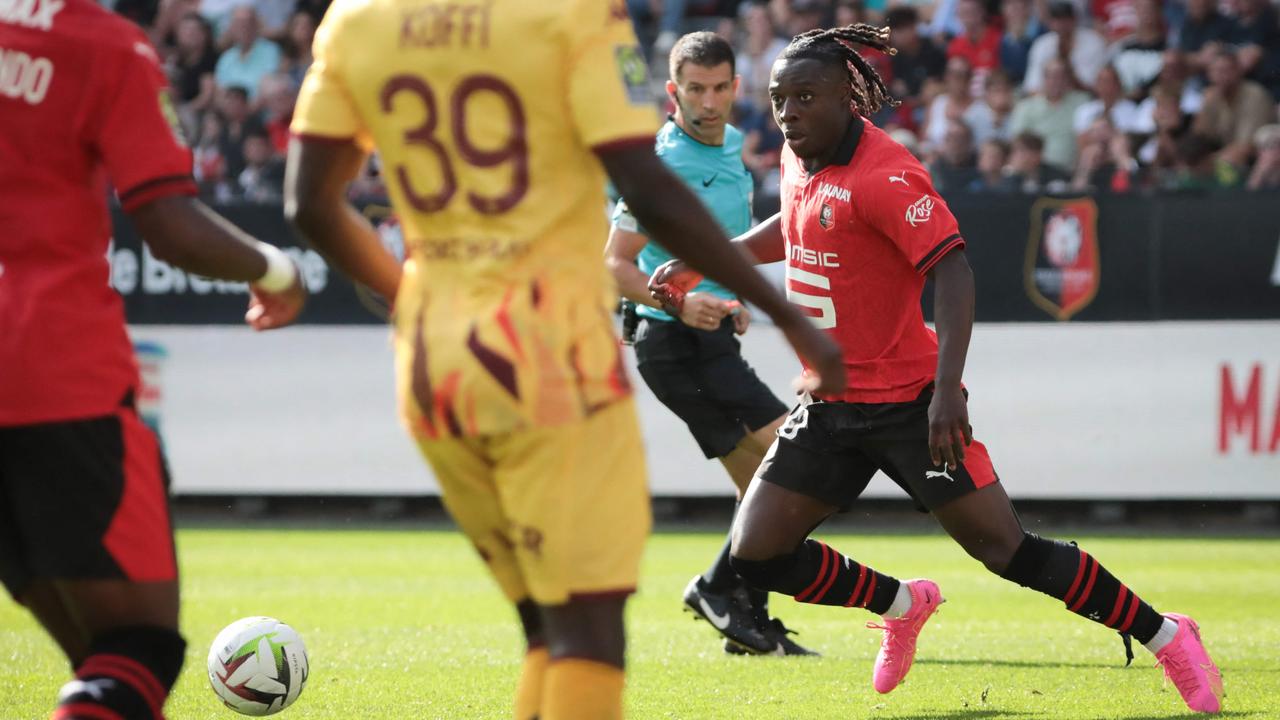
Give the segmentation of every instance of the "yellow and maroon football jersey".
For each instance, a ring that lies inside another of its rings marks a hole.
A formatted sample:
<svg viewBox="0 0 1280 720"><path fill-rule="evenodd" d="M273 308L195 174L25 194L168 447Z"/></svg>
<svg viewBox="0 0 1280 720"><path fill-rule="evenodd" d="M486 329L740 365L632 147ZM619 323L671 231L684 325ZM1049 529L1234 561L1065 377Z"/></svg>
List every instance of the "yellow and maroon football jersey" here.
<svg viewBox="0 0 1280 720"><path fill-rule="evenodd" d="M293 131L303 137L354 141L380 154L391 200L403 224L409 257L395 311L401 408L416 432L425 437L484 435L575 421L629 393L609 315L617 293L601 259L607 232L605 175L593 151L616 143L651 142L659 120L650 96L647 73L622 0L335 0L321 24L293 122Z"/></svg>

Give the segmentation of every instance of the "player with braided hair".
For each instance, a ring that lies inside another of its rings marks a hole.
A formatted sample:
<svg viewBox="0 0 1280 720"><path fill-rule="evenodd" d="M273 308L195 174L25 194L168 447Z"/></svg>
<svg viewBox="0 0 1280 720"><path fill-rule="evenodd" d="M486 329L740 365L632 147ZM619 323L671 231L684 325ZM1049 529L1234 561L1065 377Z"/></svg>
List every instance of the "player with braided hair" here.
<svg viewBox="0 0 1280 720"><path fill-rule="evenodd" d="M943 600L936 582L924 579L901 581L861 564L808 535L828 517L850 507L878 470L883 472L929 512L969 554L1001 577L1062 600L1069 610L1122 633L1136 638L1153 652L1191 710L1218 713L1222 695L1221 675L1202 645L1196 623L1184 615L1160 614L1078 546L1025 532L997 476L985 446L973 439L962 378L974 317L974 285L957 222L918 160L865 118L892 100L878 75L855 49L860 45L891 53L883 30L857 25L798 35L774 64L769 90L774 116L787 141L781 160L781 212L735 240L760 263L786 261L787 295L843 348L847 389L837 394L807 393L789 415L747 490L734 525L730 566L751 585L810 603L863 608L883 616L883 640L874 668L873 687L884 694L898 686L911 668L920 631ZM696 278L675 264L660 267L650 281L657 297L675 297ZM934 280L936 336L924 323L920 300L926 277Z"/></svg>

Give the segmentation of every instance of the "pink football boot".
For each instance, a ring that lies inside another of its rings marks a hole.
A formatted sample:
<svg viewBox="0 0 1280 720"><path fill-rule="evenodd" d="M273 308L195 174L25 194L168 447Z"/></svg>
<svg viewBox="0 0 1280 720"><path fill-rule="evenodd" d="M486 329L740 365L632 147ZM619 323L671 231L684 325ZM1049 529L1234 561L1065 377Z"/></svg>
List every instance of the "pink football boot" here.
<svg viewBox="0 0 1280 720"><path fill-rule="evenodd" d="M1197 623L1189 617L1169 612L1164 616L1177 623L1178 628L1173 640L1156 654L1158 664L1162 666L1166 677L1173 682L1187 706L1193 711L1207 713L1219 713L1222 707L1223 689L1221 673L1206 651L1201 640Z"/></svg>
<svg viewBox="0 0 1280 720"><path fill-rule="evenodd" d="M916 651L917 639L927 620L933 615L944 600L936 583L926 579L903 581L911 595L912 603L910 610L901 618L883 618L885 624L867 623L867 627L884 630L884 634L874 667L873 684L876 691L883 694L891 691L901 683L911 668Z"/></svg>

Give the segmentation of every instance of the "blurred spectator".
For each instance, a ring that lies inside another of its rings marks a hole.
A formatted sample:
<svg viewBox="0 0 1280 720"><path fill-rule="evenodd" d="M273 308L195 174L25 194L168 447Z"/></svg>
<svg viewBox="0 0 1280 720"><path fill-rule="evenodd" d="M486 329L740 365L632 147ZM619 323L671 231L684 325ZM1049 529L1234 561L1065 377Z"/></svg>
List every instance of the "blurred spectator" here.
<svg viewBox="0 0 1280 720"><path fill-rule="evenodd" d="M1139 132L1137 104L1123 96L1123 90L1117 68L1107 64L1099 73L1096 83L1096 98L1086 102L1077 109L1074 116L1073 128L1077 135L1083 135L1097 118L1106 117L1111 125L1121 133L1129 134Z"/></svg>
<svg viewBox="0 0 1280 720"><path fill-rule="evenodd" d="M238 7L246 4L246 0L199 0L199 13L211 23L219 50L224 50L231 45L233 41L227 34L233 11Z"/></svg>
<svg viewBox="0 0 1280 720"><path fill-rule="evenodd" d="M890 137L901 145L910 153L918 159L921 157L918 138L915 133L908 129L899 127L894 129L889 132Z"/></svg>
<svg viewBox="0 0 1280 720"><path fill-rule="evenodd" d="M1096 117L1081 137L1081 148L1071 188L1079 192L1125 193L1136 189L1139 181L1139 168L1126 135L1118 131L1106 116Z"/></svg>
<svg viewBox="0 0 1280 720"><path fill-rule="evenodd" d="M1091 16L1095 28L1109 44L1118 42L1132 35L1138 23L1134 0L1090 0L1087 15Z"/></svg>
<svg viewBox="0 0 1280 720"><path fill-rule="evenodd" d="M262 90L264 126L272 147L277 154L283 155L287 150L290 135L289 128L297 95L296 87L288 76L283 74L273 74L264 78L261 85Z"/></svg>
<svg viewBox="0 0 1280 720"><path fill-rule="evenodd" d="M220 89L219 108L223 125L219 140L219 150L225 162L225 173L227 178L237 178L244 168L243 141L248 135L263 132L262 124L250 111L246 88L233 86Z"/></svg>
<svg viewBox="0 0 1280 720"><path fill-rule="evenodd" d="M982 99L969 114L973 121L971 125L975 135L975 143L980 145L992 138L1007 141L1012 137L1011 129L1012 113L1015 106L1015 91L1013 83L1001 69L997 68L988 73L984 83L984 94Z"/></svg>
<svg viewBox="0 0 1280 720"><path fill-rule="evenodd" d="M1229 188L1239 183L1239 174L1231 164L1221 160L1222 144L1213 138L1193 132L1184 137L1178 142L1176 151L1177 163L1177 171L1167 183L1166 189L1177 190L1213 190Z"/></svg>
<svg viewBox="0 0 1280 720"><path fill-rule="evenodd" d="M317 25L315 18L309 12L297 11L290 19L285 36L280 40L283 59L279 70L289 77L295 88L300 87L306 72L313 60L312 53L312 46Z"/></svg>
<svg viewBox="0 0 1280 720"><path fill-rule="evenodd" d="M1043 154L1045 162L1066 170L1073 168L1076 152L1074 122L1076 110L1090 99L1087 94L1070 88L1070 71L1066 63L1057 57L1046 62L1043 72L1043 93L1020 100L1014 108L1010 131L1016 135L1029 132L1043 139Z"/></svg>
<svg viewBox="0 0 1280 720"><path fill-rule="evenodd" d="M890 89L894 96L900 98L916 97L920 95L926 80L941 78L947 62L945 54L929 39L921 36L918 29L919 17L916 9L907 5L890 9L886 15L886 23L890 30L890 44L898 50L891 58L893 80Z"/></svg>
<svg viewBox="0 0 1280 720"><path fill-rule="evenodd" d="M963 121L955 121L948 124L940 152L935 160L929 164L929 171L936 189L943 193L966 190L978 177L978 172L974 150L973 133Z"/></svg>
<svg viewBox="0 0 1280 720"><path fill-rule="evenodd" d="M149 27L144 25L154 45L163 52L172 48L176 43L176 37L178 26L188 15L194 14L201 17L200 12L201 0L160 0L158 4L158 11L154 21ZM213 31L211 26L209 31L212 40Z"/></svg>
<svg viewBox="0 0 1280 720"><path fill-rule="evenodd" d="M213 45L212 28L199 14L191 13L181 19L175 27L175 50L172 57L170 75L180 117L189 138L198 137L198 122L200 114L211 107L215 99L216 85L214 76L218 56Z"/></svg>
<svg viewBox="0 0 1280 720"><path fill-rule="evenodd" d="M947 63L944 79L945 92L937 96L929 106L924 126L922 141L926 155L936 153L942 146L949 124L959 121L966 123L974 135L984 139L992 134L990 113L984 104L976 101L971 92L971 70L965 58L956 56L950 59Z"/></svg>
<svg viewBox="0 0 1280 720"><path fill-rule="evenodd" d="M637 35L646 46L651 44L653 48L653 59L655 64L660 60L664 61L682 32L687 0L626 0L627 9L636 27ZM646 29L655 23L657 27L657 36L651 43L646 41L654 36Z"/></svg>
<svg viewBox="0 0 1280 720"><path fill-rule="evenodd" d="M1140 99L1145 96L1148 88L1161 72L1164 53L1167 47L1167 31L1161 11L1160 0L1133 0L1133 6L1137 12L1137 25L1132 35L1118 43L1112 63L1118 73L1125 92L1131 98Z"/></svg>
<svg viewBox="0 0 1280 720"><path fill-rule="evenodd" d="M988 71L999 66L1001 37L1001 33L990 25L985 5L982 0L959 0L957 16L963 31L952 40L946 49L948 58L962 57L967 61L973 72L975 81L980 86Z"/></svg>
<svg viewBox="0 0 1280 720"><path fill-rule="evenodd" d="M1155 176L1160 179L1174 169L1176 162L1176 151L1178 142L1190 133L1192 118L1180 108L1180 95L1175 91L1158 85L1145 103L1150 103L1152 109L1151 126L1149 130L1144 130L1144 134L1149 134L1149 138L1141 147L1138 152L1139 161L1152 169Z"/></svg>
<svg viewBox="0 0 1280 720"><path fill-rule="evenodd" d="M1029 132L1022 132L1013 138L1009 160L1005 171L1004 188L1011 191L1035 194L1046 191L1052 192L1065 189L1068 183L1069 177L1064 171L1043 161L1044 142L1039 136Z"/></svg>
<svg viewBox="0 0 1280 720"><path fill-rule="evenodd" d="M740 89L741 101L747 103L756 111L765 112L771 107L768 101L768 84L773 63L787 45L786 41L778 37L764 3L754 2L743 7L742 19L745 30L745 38L736 51L736 69L741 78Z"/></svg>
<svg viewBox="0 0 1280 720"><path fill-rule="evenodd" d="M1189 78L1189 69L1184 54L1176 50L1172 49L1165 52L1161 71L1147 98L1139 103L1133 131L1139 134L1150 134L1155 132L1156 126L1154 119L1155 105L1155 96L1159 93L1174 98L1182 113L1193 115L1199 112L1203 99L1200 90Z"/></svg>
<svg viewBox="0 0 1280 720"><path fill-rule="evenodd" d="M256 129L245 135L243 146L244 167L237 177L237 194L246 201L257 203L275 203L281 201L284 176L284 161L273 152L270 139L264 130Z"/></svg>
<svg viewBox="0 0 1280 720"><path fill-rule="evenodd" d="M193 175L203 194L218 195L218 189L226 178L226 163L221 150L223 124L219 115L214 112L206 112L203 117L197 142L193 146Z"/></svg>
<svg viewBox="0 0 1280 720"><path fill-rule="evenodd" d="M1280 100L1280 22L1277 18L1277 13L1267 0L1233 0L1235 11L1235 27L1227 42L1237 49L1239 64L1245 76L1259 83L1270 92L1275 100Z"/></svg>
<svg viewBox="0 0 1280 720"><path fill-rule="evenodd" d="M1042 36L1034 42L1029 53L1028 66L1023 85L1024 91L1030 93L1042 90L1047 63L1055 59L1065 59L1069 61L1067 68L1069 72L1068 82L1071 86L1083 89L1091 88L1106 59L1106 46L1101 36L1091 29L1078 27L1075 6L1067 0L1054 0L1049 7L1049 20L1050 32Z"/></svg>
<svg viewBox="0 0 1280 720"><path fill-rule="evenodd" d="M830 0L790 0L790 19L785 26L789 35L794 36L817 28L824 27L827 23L826 13L830 8Z"/></svg>
<svg viewBox="0 0 1280 720"><path fill-rule="evenodd" d="M256 10L250 6L239 6L232 11L228 34L233 44L219 58L216 68L217 84L223 87L239 86L246 90L251 101L257 97L258 87L263 77L278 70L281 62L281 55L278 45L260 36L260 23Z"/></svg>
<svg viewBox="0 0 1280 720"><path fill-rule="evenodd" d="M862 0L838 0L835 9L833 26L842 27L857 23L880 24L871 17L866 6Z"/></svg>
<svg viewBox="0 0 1280 720"><path fill-rule="evenodd" d="M1026 73L1030 51L1033 44L1045 31L1039 21L1032 13L1031 0L1003 0L1000 7L1005 30L1001 37L999 51L1000 65L1016 85L1022 85Z"/></svg>
<svg viewBox="0 0 1280 720"><path fill-rule="evenodd" d="M1191 69L1195 74L1205 73L1212 57L1230 38L1235 29L1233 21L1219 12L1217 0L1186 0L1187 14L1179 34L1178 47L1184 54Z"/></svg>
<svg viewBox="0 0 1280 720"><path fill-rule="evenodd" d="M931 7L920 9L924 12L930 13L925 33L936 40L942 46L947 45L947 38L952 38L960 35L965 31L958 17L958 11L961 0L927 0L926 4Z"/></svg>
<svg viewBox="0 0 1280 720"><path fill-rule="evenodd" d="M1260 128L1254 138L1254 143L1257 149L1257 159L1246 183L1246 187L1251 190L1275 190L1280 189L1280 125L1272 124Z"/></svg>
<svg viewBox="0 0 1280 720"><path fill-rule="evenodd" d="M1013 189L1011 183L1006 179L1005 170L1009 158L1010 148L1008 142L993 139L983 143L979 150L977 164L977 175L967 188L972 192L1008 192Z"/></svg>
<svg viewBox="0 0 1280 720"><path fill-rule="evenodd" d="M297 0L294 4L295 11L306 12L317 20L323 17L332 0Z"/></svg>
<svg viewBox="0 0 1280 720"><path fill-rule="evenodd" d="M261 23L261 31L264 36L274 39L284 39L287 33L290 21L295 11L296 0L253 0L247 3L255 8Z"/></svg>
<svg viewBox="0 0 1280 720"><path fill-rule="evenodd" d="M1238 167L1247 165L1252 155L1252 140L1255 133L1264 125L1274 122L1276 118L1276 106L1265 89L1254 81L1245 79L1235 53L1223 49L1214 56L1209 68L1210 85L1205 91L1202 107L1193 124L1194 132L1216 141L1222 148L1222 159Z"/></svg>

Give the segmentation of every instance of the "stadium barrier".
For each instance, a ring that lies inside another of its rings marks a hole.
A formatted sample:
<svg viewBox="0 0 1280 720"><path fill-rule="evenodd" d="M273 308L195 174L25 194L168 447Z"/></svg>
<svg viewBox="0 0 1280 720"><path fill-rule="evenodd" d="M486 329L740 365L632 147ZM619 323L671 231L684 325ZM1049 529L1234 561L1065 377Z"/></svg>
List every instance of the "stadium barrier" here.
<svg viewBox="0 0 1280 720"><path fill-rule="evenodd" d="M1040 199L1013 196L951 199L967 235L979 290L979 317L966 374L975 432L988 446L1009 493L1017 498L1117 500L1280 500L1280 214L1274 211L1275 196L1242 195L1176 198ZM245 286L191 277L148 256L127 224L117 217L112 282L123 295L135 339L155 344L148 376L161 387L164 435L179 495L433 496L439 489L395 419L389 333L317 254L292 247L316 293L300 327L258 336L242 326ZM640 386L638 391L654 496L693 497L731 494L720 465L703 459L682 427ZM784 395L798 366L775 329L762 322L744 337L744 352L767 383ZM220 207L237 224L264 240L291 245L278 207ZM868 497L902 497L886 478L876 478Z"/></svg>

